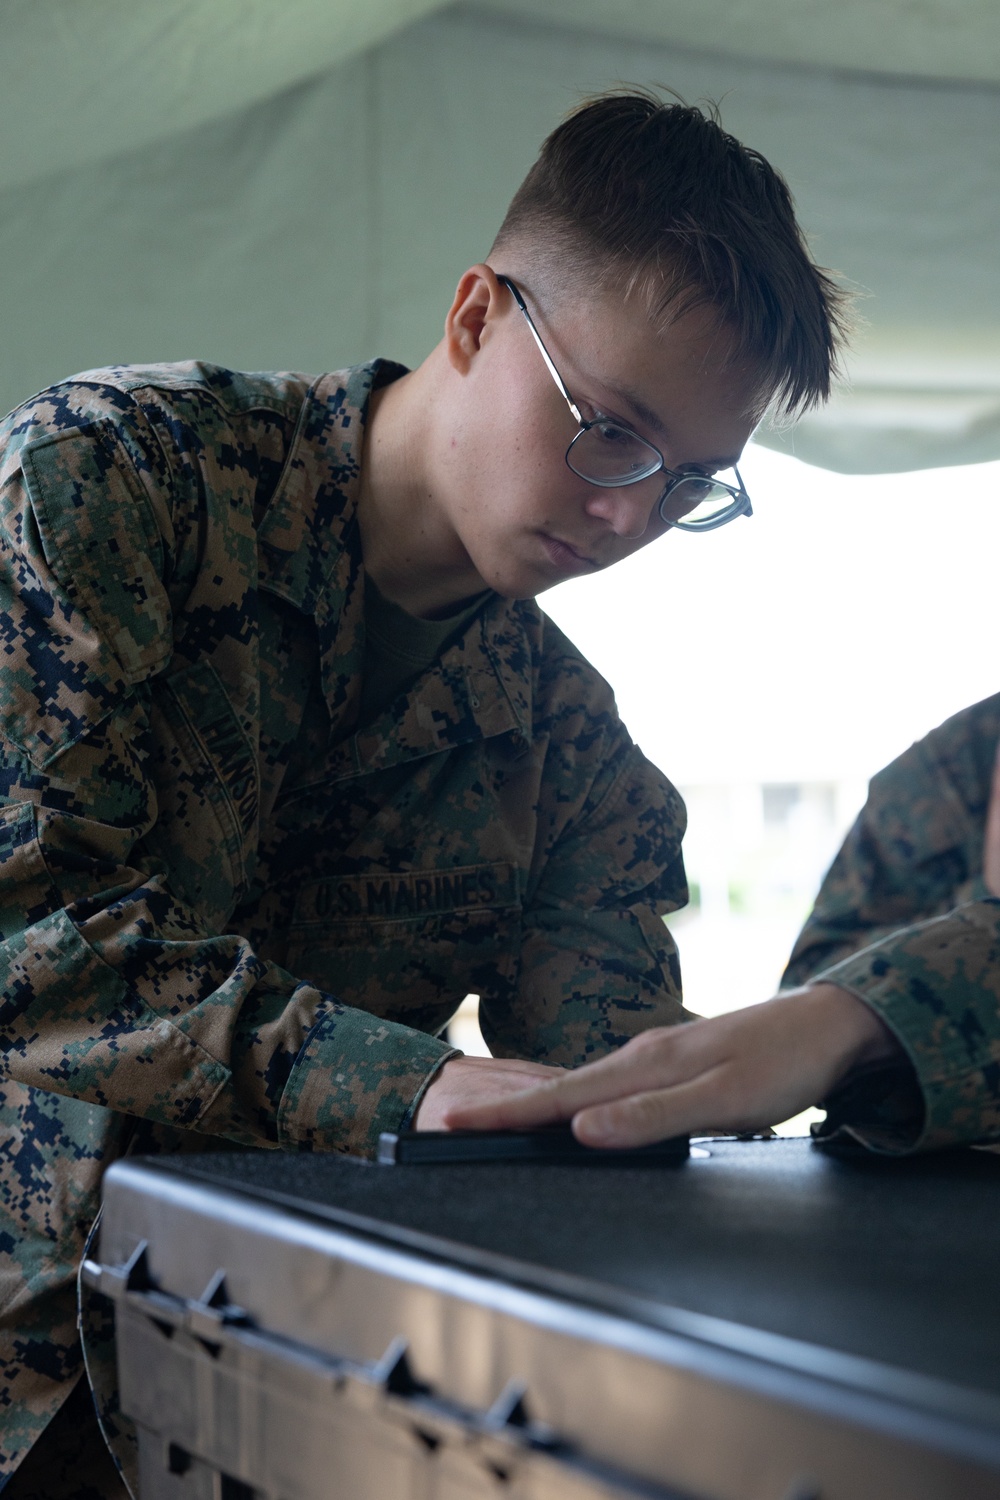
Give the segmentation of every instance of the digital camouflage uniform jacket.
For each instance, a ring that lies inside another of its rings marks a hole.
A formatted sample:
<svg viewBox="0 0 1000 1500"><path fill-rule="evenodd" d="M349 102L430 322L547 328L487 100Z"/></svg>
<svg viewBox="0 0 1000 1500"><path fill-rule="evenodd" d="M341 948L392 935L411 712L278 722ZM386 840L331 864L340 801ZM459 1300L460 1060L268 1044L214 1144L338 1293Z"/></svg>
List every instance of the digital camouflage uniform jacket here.
<svg viewBox="0 0 1000 1500"><path fill-rule="evenodd" d="M467 991L481 994L484 1032L494 1052L577 1065L682 1014L675 952L660 915L684 903L681 800L627 737L607 685L533 603L493 598L427 673L370 724L356 723L364 642L363 578L355 505L369 390L403 371L380 361L337 376L243 375L197 364L94 372L52 388L11 415L0 430L0 924L3 1153L0 1208L0 1475L11 1472L60 1404L80 1367L72 1281L107 1164L128 1149L179 1149L185 1141L371 1153L381 1131L398 1128L451 1048L438 1035Z"/></svg>
<svg viewBox="0 0 1000 1500"><path fill-rule="evenodd" d="M853 992L874 1008L899 1039L912 1065L903 1076L861 1079L835 1099L823 1135L845 1129L871 1147L894 1152L1000 1138L1000 901L988 896L982 877L983 842L993 765L1000 733L1000 698L998 694L952 717L873 778L869 798L824 881L814 909L795 946L783 985L821 976Z"/></svg>

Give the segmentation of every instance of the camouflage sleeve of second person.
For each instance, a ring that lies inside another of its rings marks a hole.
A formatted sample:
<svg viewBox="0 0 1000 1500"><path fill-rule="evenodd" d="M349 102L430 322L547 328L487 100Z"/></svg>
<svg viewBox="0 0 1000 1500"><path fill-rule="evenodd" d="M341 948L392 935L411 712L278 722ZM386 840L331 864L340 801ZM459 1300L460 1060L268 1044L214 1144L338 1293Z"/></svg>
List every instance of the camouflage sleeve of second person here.
<svg viewBox="0 0 1000 1500"><path fill-rule="evenodd" d="M5 447L0 489L0 1046L7 1078L166 1125L187 1127L247 1144L370 1152L381 1130L396 1128L450 1047L436 1039L349 1007L258 957L244 938L218 931L165 877L163 862L141 853L160 812L152 767L155 668L170 633L169 609L155 565L158 513L149 498L150 475L164 468L164 453L138 417L114 408L122 393L67 389L21 413ZM183 482L162 471L155 481L184 504ZM94 626L114 606L117 632ZM18 453L18 433L37 438ZM241 503L235 490L220 505ZM150 547L129 544L143 534ZM205 803L191 815L209 817Z"/></svg>
<svg viewBox="0 0 1000 1500"><path fill-rule="evenodd" d="M897 1152L1000 1138L1000 902L990 896L983 882L983 842L994 760L1000 735L1000 694L954 715L873 778L868 799L824 881L812 913L798 939L782 982L784 988L818 977L836 983L870 1004L897 1037L909 1061L908 1078L866 1088L862 1079L831 1099L826 1134L845 1129L874 1149Z"/></svg>

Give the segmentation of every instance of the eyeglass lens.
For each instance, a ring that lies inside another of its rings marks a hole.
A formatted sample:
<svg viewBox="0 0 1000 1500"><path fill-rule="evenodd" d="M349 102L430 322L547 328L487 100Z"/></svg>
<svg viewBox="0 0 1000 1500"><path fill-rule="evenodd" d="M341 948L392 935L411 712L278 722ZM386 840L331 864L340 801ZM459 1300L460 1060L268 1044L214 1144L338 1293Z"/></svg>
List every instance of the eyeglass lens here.
<svg viewBox="0 0 1000 1500"><path fill-rule="evenodd" d="M716 519L729 510L736 511L740 507L731 489L711 478L692 475L670 486L660 504L660 513L663 520L674 521L680 520L698 524Z"/></svg>
<svg viewBox="0 0 1000 1500"><path fill-rule="evenodd" d="M566 460L575 473L592 483L605 486L614 486L635 482L656 472L663 466L659 452L630 430L615 423L598 421L583 428L570 445Z"/></svg>

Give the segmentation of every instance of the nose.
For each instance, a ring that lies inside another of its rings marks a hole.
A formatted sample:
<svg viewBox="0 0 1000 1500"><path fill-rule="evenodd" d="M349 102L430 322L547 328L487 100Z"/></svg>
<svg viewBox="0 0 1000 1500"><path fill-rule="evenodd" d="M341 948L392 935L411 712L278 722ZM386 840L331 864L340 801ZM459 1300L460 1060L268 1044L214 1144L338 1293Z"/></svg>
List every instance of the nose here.
<svg viewBox="0 0 1000 1500"><path fill-rule="evenodd" d="M625 539L636 539L644 534L649 524L652 509L662 484L657 486L654 479L653 487L647 482L643 481L633 485L616 488L593 488L585 504L587 514L605 521L617 535Z"/></svg>

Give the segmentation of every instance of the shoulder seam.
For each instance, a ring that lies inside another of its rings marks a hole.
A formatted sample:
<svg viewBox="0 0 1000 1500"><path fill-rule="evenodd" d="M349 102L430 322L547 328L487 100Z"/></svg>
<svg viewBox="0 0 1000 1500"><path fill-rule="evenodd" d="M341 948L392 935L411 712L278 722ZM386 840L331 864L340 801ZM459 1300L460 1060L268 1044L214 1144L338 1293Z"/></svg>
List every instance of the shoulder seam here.
<svg viewBox="0 0 1000 1500"><path fill-rule="evenodd" d="M159 382L149 379L136 380L116 379L110 368L105 378L96 378L98 372L84 372L84 376L71 376L52 384L47 389L54 390L66 387L80 387L98 390L106 388L116 391L134 407L142 407L136 394L147 391L163 395L173 393L196 393L211 400L219 409L228 415L234 410L245 413L260 411L273 411L282 416L292 415L300 409L306 396L314 387L318 377L302 375L304 394L300 397L263 399L229 408L219 392L208 383L195 377L177 382Z"/></svg>

